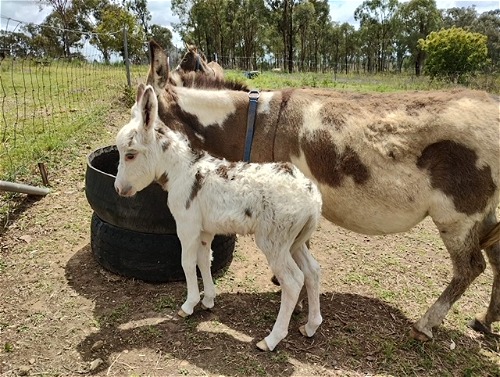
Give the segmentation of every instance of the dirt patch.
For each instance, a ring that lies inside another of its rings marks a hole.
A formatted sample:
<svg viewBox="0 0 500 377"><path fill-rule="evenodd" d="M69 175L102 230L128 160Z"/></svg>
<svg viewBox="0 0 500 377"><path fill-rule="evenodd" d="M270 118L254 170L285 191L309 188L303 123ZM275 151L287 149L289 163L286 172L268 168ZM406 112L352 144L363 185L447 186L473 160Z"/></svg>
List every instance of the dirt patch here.
<svg viewBox="0 0 500 377"><path fill-rule="evenodd" d="M0 252L0 376L26 375L69 376L93 374L98 376L235 375L290 376L309 375L362 376L369 375L500 376L499 340L480 336L466 327L467 321L488 305L492 276L489 268L452 309L443 324L435 333L435 340L422 345L408 338L410 326L440 294L450 277L451 264L432 222L426 221L407 234L382 237L368 237L349 232L323 220L312 241L312 250L322 267L322 287L321 304L324 321L315 337L307 339L300 335L298 327L305 322L306 313L297 314L292 318L289 335L272 353L261 353L254 345L270 331L277 313L280 299L279 289L270 282L271 274L260 251L255 246L251 237L239 237L233 260L227 272L217 280L218 295L215 308L210 311L196 310L192 318L180 319L175 315L186 294L184 283L150 284L106 273L95 261L89 247L91 210L85 198L84 183L86 157L93 149L110 144L129 112L122 111L102 130L104 135L76 153L69 154L65 166L57 171L50 171L52 193L40 200L24 199L1 237Z"/></svg>

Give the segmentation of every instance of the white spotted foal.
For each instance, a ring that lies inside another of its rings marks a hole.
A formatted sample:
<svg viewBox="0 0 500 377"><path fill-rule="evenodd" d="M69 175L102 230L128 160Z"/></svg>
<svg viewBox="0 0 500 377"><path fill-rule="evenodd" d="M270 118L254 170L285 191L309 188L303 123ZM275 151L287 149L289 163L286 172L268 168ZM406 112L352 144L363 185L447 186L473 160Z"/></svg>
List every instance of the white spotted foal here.
<svg viewBox="0 0 500 377"><path fill-rule="evenodd" d="M304 336L313 336L322 321L319 298L319 265L309 252L306 243L317 226L320 217L322 201L318 188L290 163L271 163L261 164L240 162L236 163L218 159L204 152L192 149L185 136L166 127L157 117L158 102L152 86L139 85L136 104L132 107L132 120L119 131L116 141L120 156L115 188L121 196L132 196L156 180L168 193L168 204L177 226L177 233L182 245L182 262L187 284L187 298L178 314L184 316L190 315L200 300L196 271L197 265L201 273L204 288L203 307L210 308L214 306L215 289L210 270L211 251L210 246L215 234L254 234L257 246L264 252L272 271L279 281L282 288L280 309L271 333L256 345L263 350L272 350L287 334L291 316L304 283L307 291L308 305L308 322L299 329Z"/></svg>

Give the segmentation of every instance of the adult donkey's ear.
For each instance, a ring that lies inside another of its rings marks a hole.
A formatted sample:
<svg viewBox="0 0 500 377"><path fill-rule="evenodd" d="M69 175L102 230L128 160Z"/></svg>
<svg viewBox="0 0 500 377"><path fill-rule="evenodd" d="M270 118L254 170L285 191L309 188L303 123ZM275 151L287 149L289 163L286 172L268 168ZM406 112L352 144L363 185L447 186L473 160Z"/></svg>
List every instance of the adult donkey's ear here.
<svg viewBox="0 0 500 377"><path fill-rule="evenodd" d="M158 109L158 103L156 95L153 87L148 85L145 89L142 97L141 104L141 110L143 121L143 126L146 131L154 130L154 125L156 120Z"/></svg>
<svg viewBox="0 0 500 377"><path fill-rule="evenodd" d="M151 40L149 44L150 58L150 67L147 79L147 84L153 86L158 93L162 91L165 87L168 81L169 73L169 65L168 58L161 46L157 44L154 40Z"/></svg>
<svg viewBox="0 0 500 377"><path fill-rule="evenodd" d="M144 93L145 89L145 85L142 83L140 83L137 90L136 101L136 103L139 103Z"/></svg>

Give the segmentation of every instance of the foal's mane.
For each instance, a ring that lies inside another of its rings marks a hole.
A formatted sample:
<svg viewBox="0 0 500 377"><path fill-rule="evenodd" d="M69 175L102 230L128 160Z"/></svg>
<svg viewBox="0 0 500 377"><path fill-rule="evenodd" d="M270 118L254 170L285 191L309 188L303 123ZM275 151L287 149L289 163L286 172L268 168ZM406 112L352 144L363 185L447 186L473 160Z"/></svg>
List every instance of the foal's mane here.
<svg viewBox="0 0 500 377"><path fill-rule="evenodd" d="M209 76L202 72L184 71L180 70L176 72L181 81L183 86L186 87L201 89L216 89L218 90L223 89L235 91L245 91L247 92L251 89L245 84L236 80L229 80L224 78Z"/></svg>

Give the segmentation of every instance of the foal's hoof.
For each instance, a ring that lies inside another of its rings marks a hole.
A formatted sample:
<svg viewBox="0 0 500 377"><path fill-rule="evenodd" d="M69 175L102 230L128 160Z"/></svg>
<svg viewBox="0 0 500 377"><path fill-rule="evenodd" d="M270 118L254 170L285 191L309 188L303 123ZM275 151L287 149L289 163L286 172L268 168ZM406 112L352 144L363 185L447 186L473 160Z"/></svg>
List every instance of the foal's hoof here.
<svg viewBox="0 0 500 377"><path fill-rule="evenodd" d="M200 307L204 310L209 310L213 308L213 305L210 307L207 306L202 303L201 302Z"/></svg>
<svg viewBox="0 0 500 377"><path fill-rule="evenodd" d="M491 329L489 326L487 326L480 321L479 319L475 318L468 323L469 327L478 332L485 334L492 334Z"/></svg>
<svg viewBox="0 0 500 377"><path fill-rule="evenodd" d="M303 325L299 327L299 330L301 334L305 337L310 337L313 335L308 335L306 330L305 325Z"/></svg>
<svg viewBox="0 0 500 377"><path fill-rule="evenodd" d="M271 279L271 281L274 285L279 286L280 286L280 284L276 276L274 274Z"/></svg>
<svg viewBox="0 0 500 377"><path fill-rule="evenodd" d="M188 314L182 309L181 308L178 312L178 315L183 318L185 318L189 316L189 314Z"/></svg>
<svg viewBox="0 0 500 377"><path fill-rule="evenodd" d="M410 337L414 339L422 342L426 342L432 339L432 336L429 336L422 332L412 327L410 331Z"/></svg>
<svg viewBox="0 0 500 377"><path fill-rule="evenodd" d="M264 339L262 340L256 344L256 347L262 351L266 352L270 351L270 350L265 340Z"/></svg>

